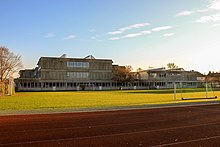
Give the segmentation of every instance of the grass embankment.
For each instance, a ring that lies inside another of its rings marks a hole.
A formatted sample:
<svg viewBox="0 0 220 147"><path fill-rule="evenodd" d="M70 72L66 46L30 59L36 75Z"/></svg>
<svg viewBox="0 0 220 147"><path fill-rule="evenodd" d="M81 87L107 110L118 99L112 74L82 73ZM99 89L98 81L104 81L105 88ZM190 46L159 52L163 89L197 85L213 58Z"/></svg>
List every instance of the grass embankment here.
<svg viewBox="0 0 220 147"><path fill-rule="evenodd" d="M95 91L81 92L77 91L73 92L20 92L13 96L8 96L0 97L0 110L25 110L42 109L65 108L71 108L75 109L82 108L101 108L105 107L128 106L141 105L154 104L178 103L184 102L188 102L190 101L181 101L181 97L185 96L186 97L205 97L205 92L194 92L188 91L187 93L183 93L182 96L178 92L176 101L174 99L173 92L172 88L167 90L135 90L123 91ZM209 100L195 100L191 102L206 101L211 101ZM215 95L220 96L220 91L216 92L215 91Z"/></svg>

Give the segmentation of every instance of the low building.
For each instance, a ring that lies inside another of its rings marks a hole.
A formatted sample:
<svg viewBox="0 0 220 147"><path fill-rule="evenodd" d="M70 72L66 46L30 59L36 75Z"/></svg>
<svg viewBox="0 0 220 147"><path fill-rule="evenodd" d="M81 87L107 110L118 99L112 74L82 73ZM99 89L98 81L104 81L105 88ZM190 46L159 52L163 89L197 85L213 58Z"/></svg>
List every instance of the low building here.
<svg viewBox="0 0 220 147"><path fill-rule="evenodd" d="M220 73L216 72L217 73L213 72L209 72L207 76L206 77L206 81L211 82L212 83L212 87L216 88L220 88Z"/></svg>
<svg viewBox="0 0 220 147"><path fill-rule="evenodd" d="M177 83L182 83L184 82L187 87L198 87L198 77L202 77L204 76L200 73L196 71L186 71L182 68L171 69L161 68L154 68L156 69L143 70L136 73L136 79L143 82L144 81L148 81L153 88L159 88L157 87L164 88L173 88L174 82Z"/></svg>

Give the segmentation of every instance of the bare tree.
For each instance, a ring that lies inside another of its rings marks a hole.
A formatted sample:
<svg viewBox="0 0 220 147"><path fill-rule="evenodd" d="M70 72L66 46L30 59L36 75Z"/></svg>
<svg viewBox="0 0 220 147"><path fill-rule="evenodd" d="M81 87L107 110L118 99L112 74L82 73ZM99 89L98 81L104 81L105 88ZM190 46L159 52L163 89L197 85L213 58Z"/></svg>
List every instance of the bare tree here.
<svg viewBox="0 0 220 147"><path fill-rule="evenodd" d="M174 69L178 68L177 64L176 66L175 63L168 63L167 66L168 69Z"/></svg>
<svg viewBox="0 0 220 147"><path fill-rule="evenodd" d="M22 68L22 64L21 57L20 55L17 55L12 52L7 48L2 46L0 46L0 82L6 82L7 79L15 73L21 68Z"/></svg>

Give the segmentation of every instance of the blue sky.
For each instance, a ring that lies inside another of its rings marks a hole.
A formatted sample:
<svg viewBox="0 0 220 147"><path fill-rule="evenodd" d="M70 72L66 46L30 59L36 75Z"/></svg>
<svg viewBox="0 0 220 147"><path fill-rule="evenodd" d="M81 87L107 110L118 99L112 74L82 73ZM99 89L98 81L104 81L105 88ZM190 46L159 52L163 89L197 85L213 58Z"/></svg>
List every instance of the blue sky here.
<svg viewBox="0 0 220 147"><path fill-rule="evenodd" d="M150 66L157 67L165 67L167 63L173 62L187 70L197 70L203 73L210 71L220 71L220 66L219 62L220 44L220 0L140 0L136 1L132 0L34 0L0 0L1 11L0 16L1 21L0 26L0 45L8 47L12 51L23 56L22 57L24 68L34 68L38 60L41 56L60 56L65 53L69 57L84 57L91 54L97 58L112 58L115 64L126 65L132 65L135 71L138 68L146 69Z"/></svg>

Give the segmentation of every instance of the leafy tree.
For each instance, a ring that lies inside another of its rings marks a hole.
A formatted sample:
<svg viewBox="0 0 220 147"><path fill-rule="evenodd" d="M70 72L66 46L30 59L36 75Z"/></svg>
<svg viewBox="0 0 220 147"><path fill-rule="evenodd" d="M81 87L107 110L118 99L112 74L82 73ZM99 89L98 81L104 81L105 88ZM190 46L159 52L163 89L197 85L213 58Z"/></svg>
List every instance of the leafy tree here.
<svg viewBox="0 0 220 147"><path fill-rule="evenodd" d="M129 82L133 80L134 80L134 75L133 77L132 70L133 69L130 65L128 66L115 66L113 69L113 80L118 82L120 83Z"/></svg>
<svg viewBox="0 0 220 147"><path fill-rule="evenodd" d="M138 72L143 71L143 69L142 68L138 68L137 71Z"/></svg>
<svg viewBox="0 0 220 147"><path fill-rule="evenodd" d="M176 66L175 63L168 63L167 66L168 69L174 69L178 68L177 64Z"/></svg>
<svg viewBox="0 0 220 147"><path fill-rule="evenodd" d="M8 80L10 76L14 76L12 75L17 72L21 67L22 69L22 65L21 56L19 55L17 55L12 52L7 48L6 47L0 46L0 82L6 82L7 78Z"/></svg>

